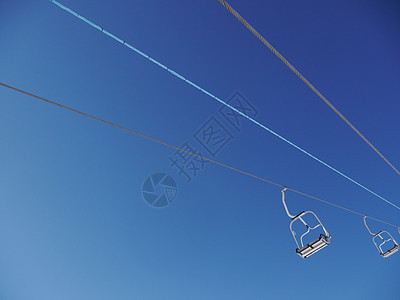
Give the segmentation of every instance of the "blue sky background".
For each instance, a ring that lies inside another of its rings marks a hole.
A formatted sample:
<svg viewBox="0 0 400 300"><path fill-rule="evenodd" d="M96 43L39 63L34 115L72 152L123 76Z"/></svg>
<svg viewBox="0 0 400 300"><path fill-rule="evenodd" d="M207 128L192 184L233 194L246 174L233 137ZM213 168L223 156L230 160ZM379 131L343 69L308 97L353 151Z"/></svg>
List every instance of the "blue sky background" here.
<svg viewBox="0 0 400 300"><path fill-rule="evenodd" d="M297 257L288 219L282 207L279 188L214 165L208 165L189 185L169 164L172 149L0 87L1 180L0 199L0 299L292 299L315 299L322 295L326 299L399 299L398 273L400 253L385 260L380 257L360 217L292 193L287 193L288 205L294 213L309 210L316 212L332 235L332 245L306 260ZM115 34L221 98L227 99L239 90L258 110L257 119L279 133L400 206L399 176L285 66L216 1L92 1L64 0L64 4ZM212 116L218 116L221 105L47 1L23 1L0 1L0 79L4 82L178 146L188 139ZM246 1L230 0L230 4L244 16L398 167L400 166L398 85L400 78L400 5L394 1ZM226 124L235 137L218 155L217 160L268 179L395 224L400 224L398 211L248 121L239 133ZM179 194L171 205L162 209L151 208L141 197L141 186L146 177L155 172L166 172L176 179ZM396 228L370 221L372 231L388 230L400 241Z"/></svg>

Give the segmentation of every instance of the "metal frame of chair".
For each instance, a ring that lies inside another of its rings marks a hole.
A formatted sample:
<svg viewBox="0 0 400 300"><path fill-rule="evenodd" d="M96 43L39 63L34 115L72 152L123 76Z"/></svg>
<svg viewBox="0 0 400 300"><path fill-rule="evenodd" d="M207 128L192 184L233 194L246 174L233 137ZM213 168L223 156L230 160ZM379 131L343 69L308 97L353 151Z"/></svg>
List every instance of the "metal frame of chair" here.
<svg viewBox="0 0 400 300"><path fill-rule="evenodd" d="M399 251L399 245L389 232L385 231L378 231L380 232L374 234L370 229L367 224L366 220L367 216L364 216L363 218L365 226L370 234L373 236L372 240L378 250L380 254L383 258L386 258ZM393 247L385 251L383 251L382 246L391 241L395 244L394 245ZM391 238L387 239L386 239L381 235L385 233ZM375 240L379 237L382 241L379 245ZM400 228L399 230L398 228L399 232L400 234Z"/></svg>
<svg viewBox="0 0 400 300"><path fill-rule="evenodd" d="M297 245L296 253L303 258L307 258L308 257L329 245L331 238L331 236L315 213L311 211L304 211L297 215L292 215L289 211L285 201L285 193L287 189L286 187L281 191L282 195L282 201L287 215L291 218L290 229L291 232ZM305 245L304 244L303 239L310 231L314 230L319 227L323 228L324 234L320 234L319 238ZM293 229L293 224L299 220L306 226L307 230L304 234L302 234L300 238L300 243L296 236L296 232ZM319 223L315 226L311 228L303 218L306 214L312 214Z"/></svg>

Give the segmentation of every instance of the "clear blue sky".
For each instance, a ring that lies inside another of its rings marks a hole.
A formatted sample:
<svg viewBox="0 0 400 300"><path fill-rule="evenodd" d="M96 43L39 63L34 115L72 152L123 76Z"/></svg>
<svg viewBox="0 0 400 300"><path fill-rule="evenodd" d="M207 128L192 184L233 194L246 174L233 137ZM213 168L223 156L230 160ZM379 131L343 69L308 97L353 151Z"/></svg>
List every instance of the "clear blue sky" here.
<svg viewBox="0 0 400 300"><path fill-rule="evenodd" d="M294 214L308 209L316 212L332 235L330 246L305 261L296 255L287 217L281 204L279 188L209 163L189 184L170 164L172 149L0 87L1 180L0 199L0 300L101 299L316 299L321 295L326 299L399 299L399 252L386 260L380 257L363 225L361 217L292 193L287 193L288 203ZM190 139L213 115L234 137L217 155L216 160L335 203L399 225L400 212L249 122L243 123L239 132L221 116L218 103L47 1L0 1L0 81L45 97L178 146ZM228 99L238 90L257 110L257 119L271 128L400 206L400 177L389 167L311 91L215 0L197 1L91 1L64 0L65 4L223 99ZM294 65L399 168L400 164L399 144L400 5L394 1L294 1L230 0L231 4ZM169 173L176 181L179 191L172 204L164 208L152 208L142 199L141 188L146 177L157 172ZM388 230L400 241L396 228L370 221L373 231Z"/></svg>

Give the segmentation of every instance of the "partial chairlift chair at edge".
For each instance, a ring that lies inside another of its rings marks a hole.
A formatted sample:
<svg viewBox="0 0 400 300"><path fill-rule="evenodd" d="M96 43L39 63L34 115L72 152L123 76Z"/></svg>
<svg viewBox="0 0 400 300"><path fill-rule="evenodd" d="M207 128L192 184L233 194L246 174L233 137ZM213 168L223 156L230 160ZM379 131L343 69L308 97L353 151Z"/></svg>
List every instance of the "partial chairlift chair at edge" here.
<svg viewBox="0 0 400 300"><path fill-rule="evenodd" d="M363 218L365 226L370 234L373 235L373 242L378 250L380 254L383 258L386 258L390 256L399 250L399 245L396 241L390 234L389 232L385 231L380 231L376 234L372 233L370 229L367 224L366 220L367 216ZM385 251L382 248L382 246L391 241L392 241L394 245L389 249ZM378 237L381 239L381 243L378 245L376 241ZM386 235L390 238L385 238L381 235ZM399 230L398 228L399 232L400 234L400 228Z"/></svg>

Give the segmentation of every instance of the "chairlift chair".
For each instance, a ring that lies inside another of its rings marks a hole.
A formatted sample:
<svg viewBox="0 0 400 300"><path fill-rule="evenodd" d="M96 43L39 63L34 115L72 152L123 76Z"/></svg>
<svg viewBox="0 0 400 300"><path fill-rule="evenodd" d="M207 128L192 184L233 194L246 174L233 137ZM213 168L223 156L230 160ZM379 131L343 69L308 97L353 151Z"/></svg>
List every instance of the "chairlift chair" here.
<svg viewBox="0 0 400 300"><path fill-rule="evenodd" d="M383 258L386 258L390 256L396 252L399 251L399 245L389 232L385 231L380 231L376 234L372 233L370 229L367 224L366 220L367 216L364 216L363 220L366 227L370 234L373 235L373 242L378 250L380 254ZM394 245L389 249L385 251L383 251L382 246L391 241L392 241ZM378 237L383 241L378 245L376 241ZM390 238L386 239L381 235L383 234L387 234ZM400 233L400 228L399 231Z"/></svg>
<svg viewBox="0 0 400 300"><path fill-rule="evenodd" d="M311 211L304 211L297 215L292 215L289 211L285 201L285 193L287 188L282 189L282 201L286 211L287 215L291 218L290 229L297 245L296 253L302 257L302 258L306 258L317 252L325 247L329 245L331 236L315 213ZM304 244L303 239L310 231L314 230L319 227L323 228L324 234L320 234L319 238L305 245ZM293 224L299 220L306 226L307 230L304 234L303 233L298 241L296 233L293 229ZM318 222L317 226L310 227L304 219L303 217L308 214L313 215Z"/></svg>

